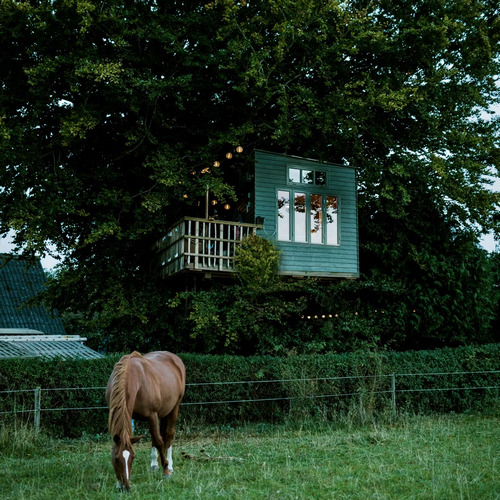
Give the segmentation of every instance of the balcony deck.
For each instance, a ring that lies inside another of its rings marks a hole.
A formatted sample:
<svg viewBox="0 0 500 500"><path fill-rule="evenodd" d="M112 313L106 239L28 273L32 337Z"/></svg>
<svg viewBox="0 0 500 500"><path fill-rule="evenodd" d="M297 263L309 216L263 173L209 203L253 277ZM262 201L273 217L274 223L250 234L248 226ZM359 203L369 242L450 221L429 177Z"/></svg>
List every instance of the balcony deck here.
<svg viewBox="0 0 500 500"><path fill-rule="evenodd" d="M184 271L205 272L219 272L228 273L235 272L234 259L236 249L243 239L255 233L257 229L263 227L256 224L223 221L188 217L184 217L170 228L165 236L155 244L158 251L162 277L167 277Z"/></svg>

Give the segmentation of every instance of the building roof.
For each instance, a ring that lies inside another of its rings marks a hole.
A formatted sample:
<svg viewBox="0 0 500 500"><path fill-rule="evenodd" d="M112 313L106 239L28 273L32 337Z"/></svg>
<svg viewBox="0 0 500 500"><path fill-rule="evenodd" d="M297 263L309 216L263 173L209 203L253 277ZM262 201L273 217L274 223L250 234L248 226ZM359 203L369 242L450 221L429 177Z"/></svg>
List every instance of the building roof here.
<svg viewBox="0 0 500 500"><path fill-rule="evenodd" d="M59 357L64 359L75 358L94 358L102 356L82 343L87 339L74 335L67 335L61 320L55 310L52 314L43 305L32 305L28 302L44 290L47 280L39 259L28 260L19 256L0 254L0 358L25 357L39 357L50 358Z"/></svg>
<svg viewBox="0 0 500 500"><path fill-rule="evenodd" d="M92 359L102 357L100 354L84 345L83 343L86 339L76 335L46 335L41 332L34 330L12 329L0 329L0 359L5 358L21 358L32 357L55 358L67 359L80 358Z"/></svg>
<svg viewBox="0 0 500 500"><path fill-rule="evenodd" d="M14 255L0 254L0 328L10 328L33 329L52 335L56 334L65 335L65 330L61 320L56 314L51 314L44 306L27 305L27 301L35 297L44 290L47 282L41 263L39 259L27 259Z"/></svg>

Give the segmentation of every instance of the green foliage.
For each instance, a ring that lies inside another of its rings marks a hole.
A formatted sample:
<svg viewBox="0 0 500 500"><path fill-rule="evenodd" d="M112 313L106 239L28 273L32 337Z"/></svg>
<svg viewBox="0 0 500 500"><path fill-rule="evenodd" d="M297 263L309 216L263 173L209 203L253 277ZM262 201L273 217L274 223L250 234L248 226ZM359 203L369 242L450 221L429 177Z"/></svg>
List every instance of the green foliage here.
<svg viewBox="0 0 500 500"><path fill-rule="evenodd" d="M255 235L252 235L247 238L237 247L235 255L235 267L244 286L252 291L265 290L275 282L277 278L276 274L278 270L280 262L280 253L270 241Z"/></svg>
<svg viewBox="0 0 500 500"><path fill-rule="evenodd" d="M180 414L182 421L194 424L211 423L218 425L239 421L282 421L286 418L308 415L337 418L343 414L364 423L379 413L386 414L392 411L390 374L396 373L396 400L398 411L416 413L463 411L490 406L498 399L498 373L461 373L500 370L500 343L485 346L400 353L386 351L339 354L290 356L286 357L256 356L252 357L180 354L186 366L188 386ZM95 435L107 432L107 410L79 410L43 412L43 408L74 408L106 406L104 388L114 365L120 357L116 355L97 360L78 361L0 360L0 391L42 388L42 404L41 427L53 435L78 436L84 433ZM3 411L14 409L33 410L33 392L0 393ZM262 400L257 402L193 405L188 403L227 401ZM49 389L97 386L98 390L58 391ZM462 390L474 386L492 387L492 389ZM265 383L224 384L242 381L261 381ZM429 374L444 372L451 375L436 377ZM24 418L32 420L34 414L28 413ZM12 415L3 415L8 421L12 421ZM337 395L329 398L319 397L325 395ZM442 390L429 392L430 388Z"/></svg>
<svg viewBox="0 0 500 500"><path fill-rule="evenodd" d="M249 155L254 147L356 166L359 182L361 265L369 281L383 275L412 294L405 308L418 311L402 337L421 339L421 346L460 343L487 338L492 305L483 259L472 248L481 232L498 231L498 195L487 190L487 176L498 176L498 120L488 120L482 113L500 101L496 78L500 69L497 3L490 0L431 2L287 0L276 2L189 1L152 6L147 2L118 1L24 2L5 0L0 3L2 26L0 34L0 234L15 230L15 242L28 253L45 253L49 242L66 260L51 285L50 302L96 343L114 349L178 341L172 326L180 322L164 305L171 295L154 270L152 245L179 216L200 214L196 204L207 188L222 198L234 197L234 164L227 162L217 169L206 170L231 147L242 143ZM204 323L213 334L221 324L225 334L215 343L231 346L248 331L250 339L265 338L264 319L274 324L308 311L306 305L285 303L283 313L271 296L250 299L241 291L241 316L256 319L246 328L237 324L232 334L224 322L239 320L223 299L207 295L197 299L212 312L197 311L198 339ZM380 323L344 314L343 336L362 330L365 338L351 345L371 345L382 335ZM269 352L278 344L278 327L271 327ZM339 329L327 325L323 335L335 337ZM307 327L300 336L312 343ZM409 318L401 305L400 322ZM471 241L465 246L457 243L464 237ZM189 344L189 332L183 331L185 343ZM279 286L275 296L286 295ZM285 336L295 335L285 326ZM215 317L222 310L227 319Z"/></svg>

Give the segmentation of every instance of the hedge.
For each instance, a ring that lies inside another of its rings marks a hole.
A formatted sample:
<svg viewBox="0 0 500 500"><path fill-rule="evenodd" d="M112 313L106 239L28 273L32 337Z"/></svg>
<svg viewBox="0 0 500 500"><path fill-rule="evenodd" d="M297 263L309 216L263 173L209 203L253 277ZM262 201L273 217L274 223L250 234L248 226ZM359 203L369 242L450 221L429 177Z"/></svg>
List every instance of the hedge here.
<svg viewBox="0 0 500 500"><path fill-rule="evenodd" d="M425 351L401 352L364 352L337 354L293 356L280 358L265 356L244 357L188 354L180 354L186 366L188 386L181 411L181 424L205 423L219 425L243 421L279 421L291 415L318 414L330 418L349 413L364 417L392 410L391 374L395 374L397 411L417 413L463 411L493 405L498 398L498 389L463 390L471 386L500 387L500 373L479 373L459 374L455 372L500 371L500 344L485 345ZM120 355L111 355L97 360L72 360L12 359L0 360L0 412L32 410L34 405L32 388L43 388L41 422L43 428L54 435L73 437L84 434L106 434L107 410L42 411L51 408L81 408L106 406L103 389L94 390L89 388L103 387ZM194 403L239 400L265 400L254 402L198 405ZM33 421L33 413L16 413L16 417ZM13 418L12 414L1 414L0 423ZM226 384L225 382L251 381L263 383ZM89 389L60 391L55 388L83 388ZM431 373L448 373L437 377ZM1 392L11 390L28 392Z"/></svg>

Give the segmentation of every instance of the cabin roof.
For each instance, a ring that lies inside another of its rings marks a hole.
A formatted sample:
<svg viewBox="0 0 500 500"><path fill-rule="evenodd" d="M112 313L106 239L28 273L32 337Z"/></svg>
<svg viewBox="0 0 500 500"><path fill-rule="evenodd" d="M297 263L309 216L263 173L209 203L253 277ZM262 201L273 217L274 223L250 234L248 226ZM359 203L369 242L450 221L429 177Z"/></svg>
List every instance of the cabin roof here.
<svg viewBox="0 0 500 500"><path fill-rule="evenodd" d="M316 158L308 158L295 155L290 155L282 153L278 153L259 149L255 149L254 152L256 153L260 153L264 155L272 155L283 158L290 161L297 161L299 162L304 161L327 165L344 168L355 170L358 168L352 165L346 165L345 163L341 163L329 161L320 160Z"/></svg>

